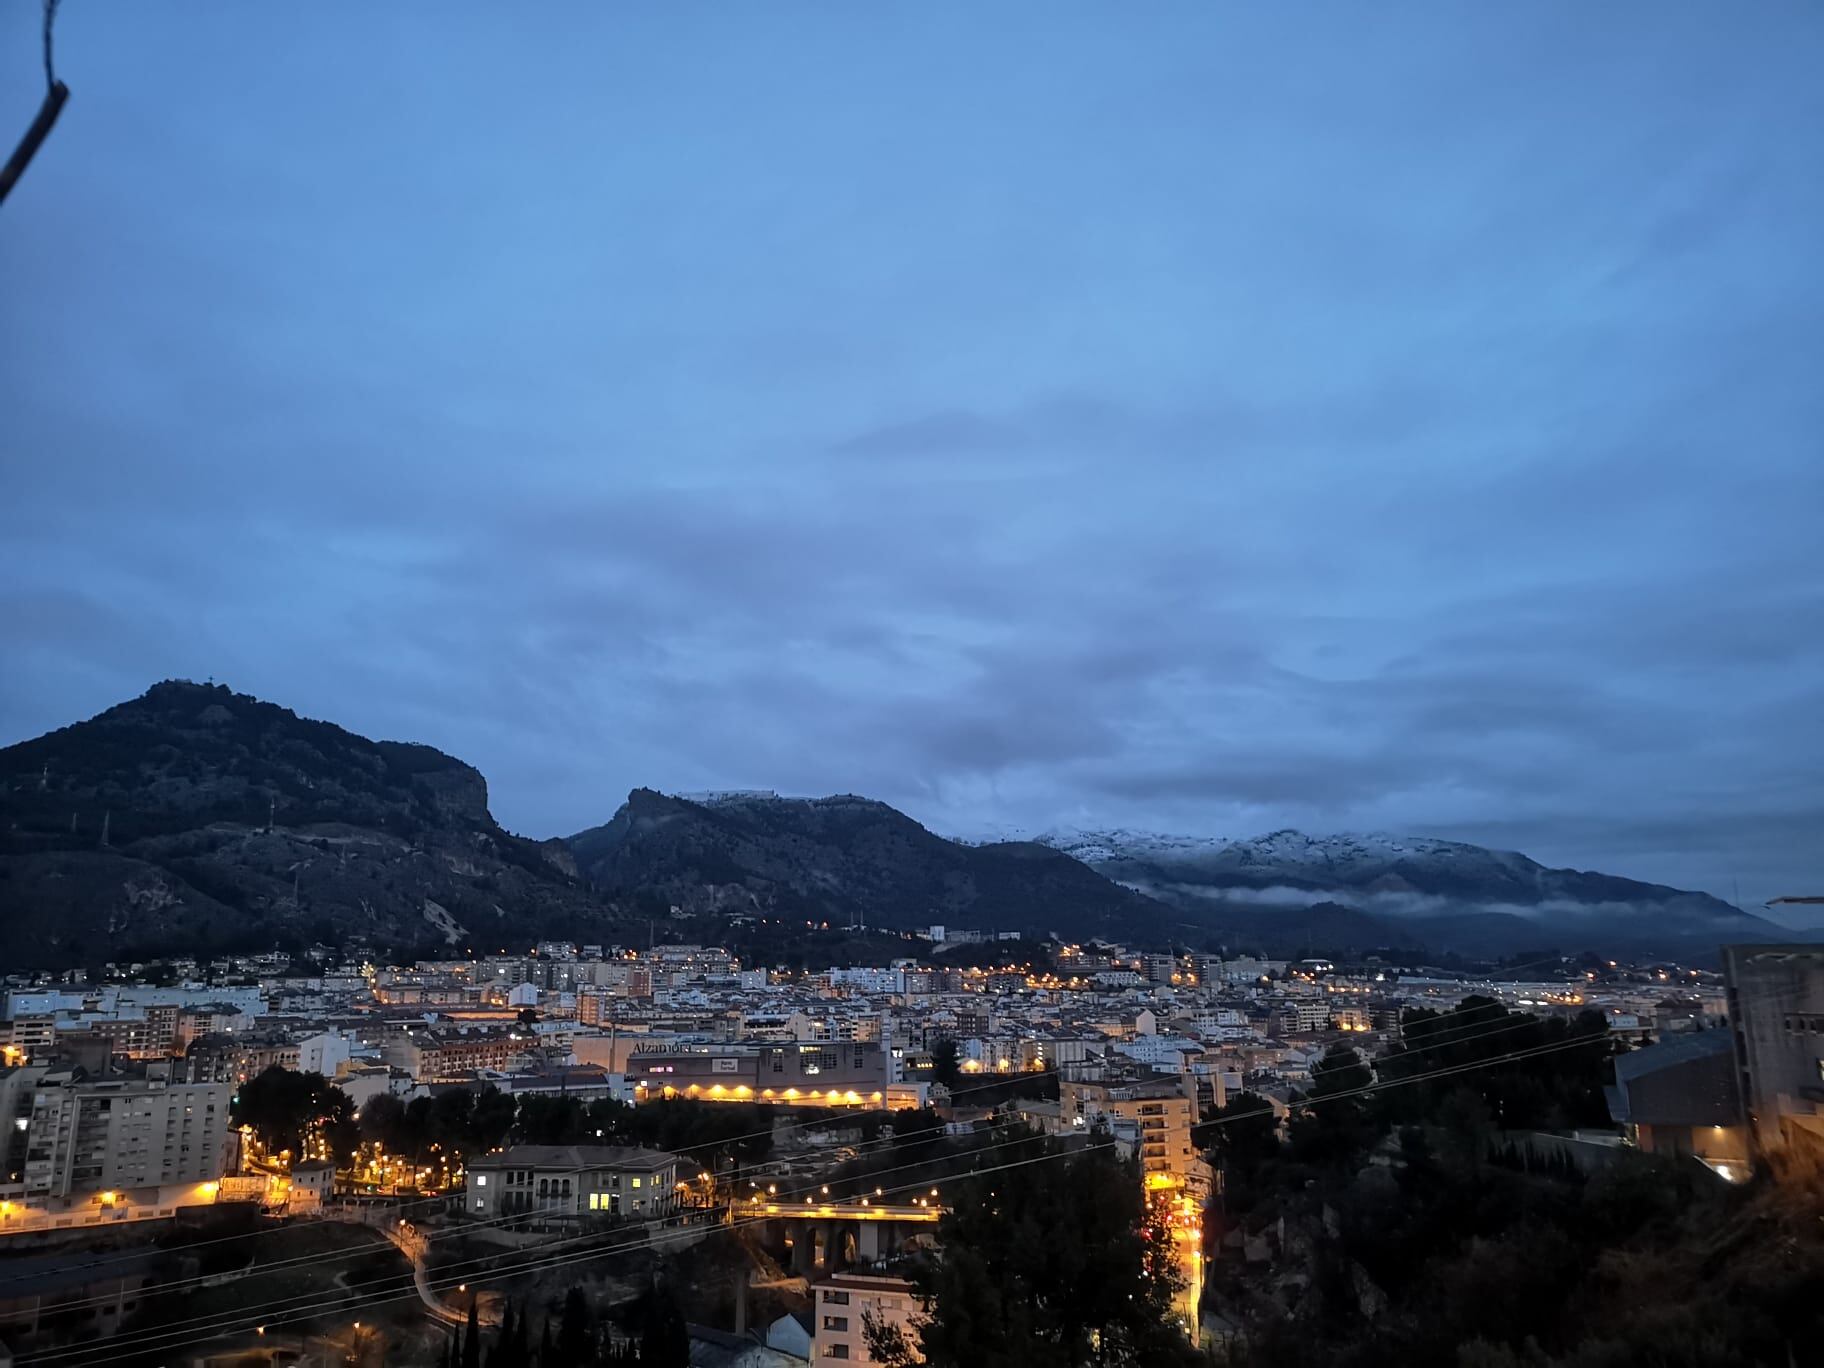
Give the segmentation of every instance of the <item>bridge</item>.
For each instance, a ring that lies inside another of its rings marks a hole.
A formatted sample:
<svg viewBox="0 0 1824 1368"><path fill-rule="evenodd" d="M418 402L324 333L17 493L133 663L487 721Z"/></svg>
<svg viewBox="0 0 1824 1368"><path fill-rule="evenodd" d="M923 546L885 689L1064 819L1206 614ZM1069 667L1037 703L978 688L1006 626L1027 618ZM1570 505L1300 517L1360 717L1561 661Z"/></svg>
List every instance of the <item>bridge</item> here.
<svg viewBox="0 0 1824 1368"><path fill-rule="evenodd" d="M920 1230L934 1227L942 1215L939 1205L868 1204L753 1201L736 1204L731 1213L732 1221L753 1226L760 1245L795 1277L808 1277L852 1267L873 1265L900 1251Z"/></svg>

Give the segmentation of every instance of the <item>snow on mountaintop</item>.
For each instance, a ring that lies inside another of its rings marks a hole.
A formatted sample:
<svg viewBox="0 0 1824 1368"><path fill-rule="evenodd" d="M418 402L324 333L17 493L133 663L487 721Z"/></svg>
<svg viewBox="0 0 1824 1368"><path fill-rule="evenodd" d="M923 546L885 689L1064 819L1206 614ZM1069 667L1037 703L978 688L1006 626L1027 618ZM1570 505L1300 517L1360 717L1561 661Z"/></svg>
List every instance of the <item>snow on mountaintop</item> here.
<svg viewBox="0 0 1824 1368"><path fill-rule="evenodd" d="M1505 860L1525 858L1458 842L1385 833L1341 833L1316 837L1287 828L1250 839L1153 834L1123 830L1081 831L1057 829L1033 838L1093 865L1123 858L1162 861L1169 863L1216 860L1222 863L1249 867L1341 873L1367 865L1383 865L1402 860Z"/></svg>

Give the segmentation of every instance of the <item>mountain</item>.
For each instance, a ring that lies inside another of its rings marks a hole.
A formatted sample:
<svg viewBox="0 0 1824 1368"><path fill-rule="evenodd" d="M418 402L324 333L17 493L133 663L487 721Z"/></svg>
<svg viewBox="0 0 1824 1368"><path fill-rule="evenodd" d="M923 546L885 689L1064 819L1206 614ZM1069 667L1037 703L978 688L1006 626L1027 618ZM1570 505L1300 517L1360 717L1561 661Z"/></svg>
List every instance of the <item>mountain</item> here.
<svg viewBox="0 0 1824 1368"><path fill-rule="evenodd" d="M754 791L678 797L637 788L610 821L564 840L535 841L506 832L489 813L487 781L471 766L430 746L372 740L219 686L170 681L91 719L0 751L0 966L62 967L165 954L364 940L401 953L430 954L440 947L508 948L548 936L611 943L670 913L759 915L901 930L933 925L1105 937L1142 945L1227 943L1281 954L1404 946L1482 956L1543 947L1699 959L1725 941L1788 940L1792 934L1708 896L1601 874L1548 869L1521 855L1454 842L1380 835L1312 837L1288 830L1247 842L1083 831L977 845L944 839L887 805L855 796L797 800Z"/></svg>
<svg viewBox="0 0 1824 1368"><path fill-rule="evenodd" d="M568 838L580 873L594 889L623 902L641 900L658 910L755 913L900 929L943 925L1082 936L1130 934L1140 928L1165 936L1181 917L1151 899L1114 884L1076 860L1042 844L1021 841L968 846L936 835L893 807L857 796L796 799L739 792L694 801L638 788L608 823Z"/></svg>
<svg viewBox="0 0 1824 1368"><path fill-rule="evenodd" d="M523 943L528 936L611 931L614 912L580 885L567 846L510 835L489 814L486 782L476 769L426 745L374 741L219 686L172 681L86 721L0 751L0 964L51 968L187 950L248 949L353 938L428 951L436 945Z"/></svg>
<svg viewBox="0 0 1824 1368"><path fill-rule="evenodd" d="M1711 896L1599 873L1547 868L1521 854L1439 839L1380 834L1312 836L1288 829L1246 841L1122 832L1049 832L1038 841L1079 859L1114 880L1185 911L1244 933L1316 905L1351 907L1363 919L1352 930L1331 916L1332 930L1379 940L1353 941L1350 946L1413 944L1475 956L1544 947L1675 958L1709 958L1723 942L1787 940L1791 933Z"/></svg>

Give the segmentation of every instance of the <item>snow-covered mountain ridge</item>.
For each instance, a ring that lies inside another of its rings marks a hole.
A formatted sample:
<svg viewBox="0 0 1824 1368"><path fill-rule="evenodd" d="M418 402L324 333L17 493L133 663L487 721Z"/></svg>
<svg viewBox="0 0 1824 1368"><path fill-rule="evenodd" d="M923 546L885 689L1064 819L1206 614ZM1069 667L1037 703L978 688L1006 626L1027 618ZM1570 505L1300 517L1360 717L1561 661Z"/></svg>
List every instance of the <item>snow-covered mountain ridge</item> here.
<svg viewBox="0 0 1824 1368"><path fill-rule="evenodd" d="M1490 849L1464 842L1378 832L1320 835L1284 829L1250 839L1160 835L1126 830L1053 830L1027 838L1072 856L1117 882L1182 910L1242 925L1259 925L1321 907L1357 914L1357 935L1408 939L1475 952L1518 945L1603 946L1619 952L1710 955L1723 942L1768 940L1778 928L1710 895L1597 872L1549 868L1518 852Z"/></svg>

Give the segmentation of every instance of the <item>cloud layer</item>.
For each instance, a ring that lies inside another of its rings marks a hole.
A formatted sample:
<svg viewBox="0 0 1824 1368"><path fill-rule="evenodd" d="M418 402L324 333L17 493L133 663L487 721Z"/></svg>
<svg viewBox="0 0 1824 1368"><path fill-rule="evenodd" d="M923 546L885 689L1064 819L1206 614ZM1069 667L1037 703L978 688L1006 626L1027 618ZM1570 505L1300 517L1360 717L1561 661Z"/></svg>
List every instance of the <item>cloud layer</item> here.
<svg viewBox="0 0 1824 1368"><path fill-rule="evenodd" d="M930 5L895 15L814 7L643 14L588 6L539 26L501 11L66 12L58 52L77 98L0 219L1 737L15 740L94 712L164 676L211 677L369 733L429 741L482 767L503 821L540 836L603 821L631 785L868 792L946 831L1117 825L1240 835L1281 827L1419 830L1733 897L1824 891L1824 564L1816 548L1824 443L1824 178L1824 18L1796 3L1752 14L1573 5L1288 12L1165 5L1141 15ZM34 15L0 15L1 89L30 91Z"/></svg>

